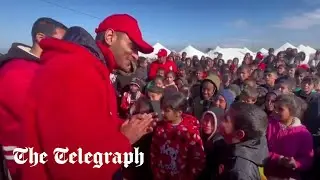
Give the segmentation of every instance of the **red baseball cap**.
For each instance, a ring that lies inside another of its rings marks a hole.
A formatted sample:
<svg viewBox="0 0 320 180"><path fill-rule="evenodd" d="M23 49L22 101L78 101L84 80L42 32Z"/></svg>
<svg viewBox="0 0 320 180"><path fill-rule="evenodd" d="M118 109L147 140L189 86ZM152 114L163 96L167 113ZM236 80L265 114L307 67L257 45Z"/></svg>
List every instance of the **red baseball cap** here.
<svg viewBox="0 0 320 180"><path fill-rule="evenodd" d="M105 31L109 29L113 29L115 31L126 33L131 40L138 46L140 52L145 53L143 54L148 54L153 52L153 47L143 40L141 31L140 30L137 20L133 17L127 14L114 14L110 16L109 16L102 21L96 29L95 32L98 33Z"/></svg>
<svg viewBox="0 0 320 180"><path fill-rule="evenodd" d="M167 51L164 49L160 49L157 54L159 59L161 57L166 57L167 55Z"/></svg>

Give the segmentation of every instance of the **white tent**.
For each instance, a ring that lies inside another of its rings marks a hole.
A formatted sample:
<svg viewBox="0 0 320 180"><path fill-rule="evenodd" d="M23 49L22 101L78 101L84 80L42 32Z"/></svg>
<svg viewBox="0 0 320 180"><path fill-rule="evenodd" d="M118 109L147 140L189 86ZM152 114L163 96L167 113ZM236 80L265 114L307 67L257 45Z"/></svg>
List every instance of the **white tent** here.
<svg viewBox="0 0 320 180"><path fill-rule="evenodd" d="M190 45L184 48L184 49L180 51L180 55L181 54L184 52L186 52L188 58L189 57L198 56L199 60L201 57L202 56L207 56L206 54L198 50Z"/></svg>
<svg viewBox="0 0 320 180"><path fill-rule="evenodd" d="M264 48L262 48L258 51L260 52L264 55L267 55L268 54L268 50Z"/></svg>
<svg viewBox="0 0 320 180"><path fill-rule="evenodd" d="M250 55L253 55L254 53L246 47L245 47L241 50L245 53L250 53Z"/></svg>
<svg viewBox="0 0 320 180"><path fill-rule="evenodd" d="M165 49L167 51L168 55L172 52L171 51L159 43L157 43L153 46L154 50L152 53L148 54L139 53L139 56L142 56L148 58L153 59L157 58L157 54L160 49Z"/></svg>
<svg viewBox="0 0 320 180"><path fill-rule="evenodd" d="M234 58L238 58L240 62L241 63L244 57L245 53L247 53L248 52L241 48L221 48L218 46L213 50L212 50L207 53L209 57L214 58L216 57L218 53L220 53L224 56L221 57L225 60L233 59Z"/></svg>
<svg viewBox="0 0 320 180"><path fill-rule="evenodd" d="M275 49L275 54L276 54L281 51L285 51L288 47L289 48L295 49L296 47L291 44L287 42L285 44L280 47L276 50Z"/></svg>

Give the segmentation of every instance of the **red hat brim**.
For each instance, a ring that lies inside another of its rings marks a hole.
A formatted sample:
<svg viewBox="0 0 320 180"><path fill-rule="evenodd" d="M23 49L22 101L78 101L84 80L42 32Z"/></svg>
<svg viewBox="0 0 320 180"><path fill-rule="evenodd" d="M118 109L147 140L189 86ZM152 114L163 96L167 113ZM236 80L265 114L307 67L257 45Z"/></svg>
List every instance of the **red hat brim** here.
<svg viewBox="0 0 320 180"><path fill-rule="evenodd" d="M153 52L154 50L154 48L142 39L138 37L132 36L129 34L128 33L129 38L138 46L139 51L145 54L149 54Z"/></svg>

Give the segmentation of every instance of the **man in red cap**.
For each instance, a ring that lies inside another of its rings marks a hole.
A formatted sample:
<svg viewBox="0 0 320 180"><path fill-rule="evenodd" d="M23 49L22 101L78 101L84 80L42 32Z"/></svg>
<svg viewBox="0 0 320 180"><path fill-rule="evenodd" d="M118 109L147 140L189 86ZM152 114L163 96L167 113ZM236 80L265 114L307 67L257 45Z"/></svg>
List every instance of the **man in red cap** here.
<svg viewBox="0 0 320 180"><path fill-rule="evenodd" d="M157 72L159 68L161 68L165 70L165 73L168 73L170 71L177 72L177 68L175 63L173 61L167 60L167 51L164 49L160 49L157 54L158 58L158 60L151 63L149 71L149 79L151 80L156 77Z"/></svg>
<svg viewBox="0 0 320 180"><path fill-rule="evenodd" d="M33 147L33 151L48 153L47 162L43 165L37 165L31 168L29 163L24 167L23 180L56 180L60 179L75 180L113 180L121 167L122 158L119 165L112 160L115 152L122 153L131 152L131 145L137 141L150 130L150 127L155 119L152 114L139 114L125 121L118 119L115 91L110 80L110 72L117 68L127 72L131 70L131 61L138 59L138 51L148 54L152 52L153 48L143 40L137 21L128 14L116 14L108 17L102 22L96 30L97 35L95 48L90 48L63 40L53 39L45 39L40 42L43 52L41 59L43 63L32 83L30 103L26 117L29 121L25 126L25 147ZM103 156L103 165L99 168L92 168L97 163L97 158L90 156L81 157L83 161L87 158L86 162L80 162L79 147L84 153L110 153L108 163ZM57 148L68 148L65 158L67 162L59 165L55 159L63 156L54 156L53 152ZM92 52L96 49L100 52ZM74 151L77 155L71 155Z"/></svg>

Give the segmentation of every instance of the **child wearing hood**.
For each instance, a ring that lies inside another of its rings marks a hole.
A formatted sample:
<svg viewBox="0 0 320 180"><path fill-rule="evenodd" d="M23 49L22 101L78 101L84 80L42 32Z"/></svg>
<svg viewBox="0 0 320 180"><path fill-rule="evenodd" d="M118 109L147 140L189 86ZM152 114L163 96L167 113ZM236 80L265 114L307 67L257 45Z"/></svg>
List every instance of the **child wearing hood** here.
<svg viewBox="0 0 320 180"><path fill-rule="evenodd" d="M199 180L206 179L216 179L219 166L219 165L222 161L224 152L226 149L226 144L222 136L218 133L217 129L224 115L224 110L220 108L215 107L210 109L204 113L200 121L201 131L200 130L202 140L204 145L204 149L206 154L206 166L204 170L199 178Z"/></svg>
<svg viewBox="0 0 320 180"><path fill-rule="evenodd" d="M201 119L203 113L206 111L210 108L214 106L213 102L214 98L218 91L220 87L221 82L220 78L217 75L211 74L205 79L204 79L200 85L200 93L202 93L195 98L191 98L193 99L192 110L193 114L197 119Z"/></svg>
<svg viewBox="0 0 320 180"><path fill-rule="evenodd" d="M269 120L266 137L267 137L269 152L269 157L265 169L265 173L269 180L301 180L301 172L309 170L311 168L313 161L313 145L312 136L305 126L301 124L301 120L297 117L301 116L301 108L295 99L295 95L281 95L276 98L275 102L275 106L276 118Z"/></svg>
<svg viewBox="0 0 320 180"><path fill-rule="evenodd" d="M227 111L233 102L234 102L235 98L235 94L231 91L227 89L225 89L219 92L218 93L213 102L214 107L217 107L223 109L225 111Z"/></svg>

